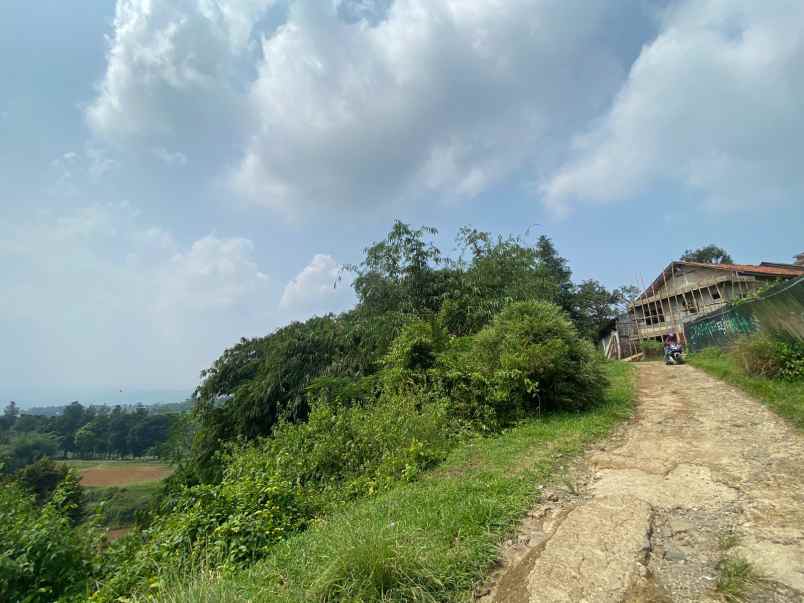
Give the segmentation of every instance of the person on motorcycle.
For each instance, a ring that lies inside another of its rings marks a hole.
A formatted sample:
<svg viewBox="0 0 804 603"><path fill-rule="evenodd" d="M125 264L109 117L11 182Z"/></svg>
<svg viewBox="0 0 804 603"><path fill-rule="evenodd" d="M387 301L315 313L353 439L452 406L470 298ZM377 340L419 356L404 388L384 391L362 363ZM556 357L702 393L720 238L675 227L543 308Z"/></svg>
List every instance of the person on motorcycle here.
<svg viewBox="0 0 804 603"><path fill-rule="evenodd" d="M665 361L669 362L673 346L675 346L678 344L678 340L677 336L673 331L664 336L664 351Z"/></svg>

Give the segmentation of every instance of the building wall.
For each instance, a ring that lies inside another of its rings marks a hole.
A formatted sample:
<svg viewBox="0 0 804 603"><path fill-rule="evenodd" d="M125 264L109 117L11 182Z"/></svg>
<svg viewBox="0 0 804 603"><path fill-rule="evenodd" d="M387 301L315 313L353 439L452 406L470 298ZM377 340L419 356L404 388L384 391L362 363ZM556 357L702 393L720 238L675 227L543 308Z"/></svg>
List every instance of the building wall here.
<svg viewBox="0 0 804 603"><path fill-rule="evenodd" d="M635 304L632 312L639 331L638 338L643 340L650 338L659 339L671 331L682 335L686 324L723 307L731 301L745 297L764 284L767 278L751 276L737 276L733 273L701 267L677 266L675 275L659 286L653 296L648 296Z"/></svg>

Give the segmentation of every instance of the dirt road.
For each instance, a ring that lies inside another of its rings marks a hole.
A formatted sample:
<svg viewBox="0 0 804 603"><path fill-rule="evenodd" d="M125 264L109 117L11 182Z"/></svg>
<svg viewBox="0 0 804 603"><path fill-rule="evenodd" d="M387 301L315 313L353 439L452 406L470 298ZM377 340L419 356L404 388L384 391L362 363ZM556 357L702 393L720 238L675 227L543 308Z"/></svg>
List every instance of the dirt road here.
<svg viewBox="0 0 804 603"><path fill-rule="evenodd" d="M570 469L558 487L544 493L543 502L530 513L518 536L507 544L502 565L479 601L505 603L572 603L692 602L725 600L715 587L730 567L739 575L757 575L743 594L745 601L804 603L804 436L745 394L689 366L667 367L658 363L639 364L639 402L635 418ZM747 573L738 560L749 561L751 571Z"/></svg>

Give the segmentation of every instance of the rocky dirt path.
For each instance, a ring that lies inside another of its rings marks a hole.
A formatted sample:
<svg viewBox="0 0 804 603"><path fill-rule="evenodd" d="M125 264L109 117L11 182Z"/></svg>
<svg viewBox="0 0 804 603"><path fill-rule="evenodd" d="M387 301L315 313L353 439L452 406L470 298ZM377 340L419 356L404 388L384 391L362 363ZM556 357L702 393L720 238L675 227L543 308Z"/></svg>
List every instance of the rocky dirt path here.
<svg viewBox="0 0 804 603"><path fill-rule="evenodd" d="M499 568L477 599L484 602L513 603L572 603L694 602L727 600L716 590L722 559L744 559L760 577L744 595L745 601L774 602L804 602L804 436L747 395L689 366L667 367L657 362L638 365L639 401L635 417L609 440L586 454L530 513L516 538L508 542Z"/></svg>

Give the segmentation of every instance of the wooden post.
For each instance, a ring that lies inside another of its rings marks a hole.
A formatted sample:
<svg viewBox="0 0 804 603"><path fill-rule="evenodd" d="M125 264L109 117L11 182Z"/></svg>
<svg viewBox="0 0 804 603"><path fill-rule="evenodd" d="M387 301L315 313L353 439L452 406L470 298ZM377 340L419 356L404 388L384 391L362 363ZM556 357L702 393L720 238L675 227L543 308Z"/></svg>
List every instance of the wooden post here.
<svg viewBox="0 0 804 603"><path fill-rule="evenodd" d="M677 324L675 320L675 314L672 307L672 301L669 294L667 298L668 300L668 304L670 311L671 318L674 332L677 332ZM663 271L662 275L665 287L665 291L667 291L668 287L666 276L666 271ZM671 270L673 265L671 262Z"/></svg>

